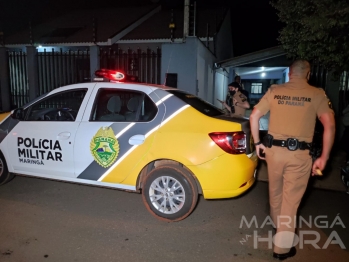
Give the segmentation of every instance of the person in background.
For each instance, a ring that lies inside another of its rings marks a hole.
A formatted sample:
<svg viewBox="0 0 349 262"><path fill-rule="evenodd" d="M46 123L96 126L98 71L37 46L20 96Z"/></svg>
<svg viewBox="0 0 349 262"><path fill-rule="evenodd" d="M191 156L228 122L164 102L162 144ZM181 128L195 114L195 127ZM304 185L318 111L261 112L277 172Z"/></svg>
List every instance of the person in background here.
<svg viewBox="0 0 349 262"><path fill-rule="evenodd" d="M250 102L249 97L249 92L246 90L245 90L244 86L241 81L241 77L237 75L238 76L235 76L234 80L239 84L241 88L240 92L246 96L248 102Z"/></svg>
<svg viewBox="0 0 349 262"><path fill-rule="evenodd" d="M227 101L225 102L219 100L230 113L230 116L237 116L235 115L241 116L245 116L246 110L250 108L250 106L247 100L246 96L241 93L241 89L240 85L236 82L233 82L228 85L229 91L229 98L227 95Z"/></svg>
<svg viewBox="0 0 349 262"><path fill-rule="evenodd" d="M232 98L235 93L235 91L233 91L232 87L228 85L228 90L225 101L224 101L217 99L224 107L225 114L231 116L235 113L235 109L232 103L233 103L233 99Z"/></svg>

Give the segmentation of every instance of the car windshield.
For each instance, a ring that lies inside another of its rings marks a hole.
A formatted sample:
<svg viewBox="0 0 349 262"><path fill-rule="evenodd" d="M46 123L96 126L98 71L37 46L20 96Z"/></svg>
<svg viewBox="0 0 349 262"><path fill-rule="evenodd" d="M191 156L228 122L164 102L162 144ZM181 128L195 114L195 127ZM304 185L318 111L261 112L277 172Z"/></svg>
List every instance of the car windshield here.
<svg viewBox="0 0 349 262"><path fill-rule="evenodd" d="M174 95L186 103L193 107L200 112L206 115L211 117L223 115L224 113L223 111L211 104L205 101L194 95L180 91L174 90L165 90Z"/></svg>
<svg viewBox="0 0 349 262"><path fill-rule="evenodd" d="M49 92L47 92L43 94L30 101L22 106L23 109L24 107L24 109L28 107L32 104L38 101L47 96Z"/></svg>

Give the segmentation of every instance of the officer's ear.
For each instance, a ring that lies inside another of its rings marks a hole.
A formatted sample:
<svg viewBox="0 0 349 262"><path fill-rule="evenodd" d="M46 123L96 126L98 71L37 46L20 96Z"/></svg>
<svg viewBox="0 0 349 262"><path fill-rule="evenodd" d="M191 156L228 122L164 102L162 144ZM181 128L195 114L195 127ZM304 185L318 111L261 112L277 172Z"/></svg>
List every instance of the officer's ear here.
<svg viewBox="0 0 349 262"><path fill-rule="evenodd" d="M310 71L308 72L306 78L308 82L310 78Z"/></svg>

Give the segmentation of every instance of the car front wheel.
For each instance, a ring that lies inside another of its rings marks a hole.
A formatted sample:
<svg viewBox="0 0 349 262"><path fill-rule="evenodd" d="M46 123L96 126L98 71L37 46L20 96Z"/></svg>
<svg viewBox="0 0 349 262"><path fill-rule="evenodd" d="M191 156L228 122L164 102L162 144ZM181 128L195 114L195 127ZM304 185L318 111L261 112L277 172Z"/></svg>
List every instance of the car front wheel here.
<svg viewBox="0 0 349 262"><path fill-rule="evenodd" d="M147 208L152 214L161 219L168 221L179 221L187 217L192 212L196 205L198 197L198 192L196 184L194 180L191 176L188 171L178 165L173 165L169 164L160 166L151 171L146 178L142 191L143 200Z"/></svg>

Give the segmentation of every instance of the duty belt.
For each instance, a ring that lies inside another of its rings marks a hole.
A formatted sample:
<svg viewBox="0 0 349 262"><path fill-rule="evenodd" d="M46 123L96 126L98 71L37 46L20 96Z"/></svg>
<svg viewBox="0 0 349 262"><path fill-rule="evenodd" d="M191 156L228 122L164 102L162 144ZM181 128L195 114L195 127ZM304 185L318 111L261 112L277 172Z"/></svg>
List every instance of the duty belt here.
<svg viewBox="0 0 349 262"><path fill-rule="evenodd" d="M297 139L293 138L289 138L286 140L281 140L273 139L271 144L275 146L285 147L292 151L294 151L298 149L302 150L306 150L308 149L310 150L312 144L304 141L300 141Z"/></svg>

